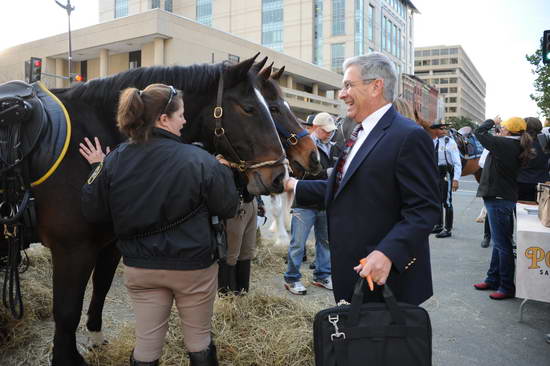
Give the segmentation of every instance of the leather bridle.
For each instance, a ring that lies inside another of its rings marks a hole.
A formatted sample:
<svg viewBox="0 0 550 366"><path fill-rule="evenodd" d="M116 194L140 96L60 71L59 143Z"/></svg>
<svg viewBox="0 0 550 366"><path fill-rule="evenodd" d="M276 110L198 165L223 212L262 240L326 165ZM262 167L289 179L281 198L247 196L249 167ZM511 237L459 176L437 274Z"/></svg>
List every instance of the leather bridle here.
<svg viewBox="0 0 550 366"><path fill-rule="evenodd" d="M259 161L243 160L234 148L225 132L223 125L223 109L222 105L223 89L223 75L220 74L218 86L216 105L213 111L213 116L215 121L214 138L214 147L216 152L229 151L232 156L228 157L223 155L223 159L227 160L230 166L237 169L241 172L245 172L248 170L264 167L279 165L288 165L288 161L284 152L279 159L260 162ZM225 149L220 149L224 145Z"/></svg>

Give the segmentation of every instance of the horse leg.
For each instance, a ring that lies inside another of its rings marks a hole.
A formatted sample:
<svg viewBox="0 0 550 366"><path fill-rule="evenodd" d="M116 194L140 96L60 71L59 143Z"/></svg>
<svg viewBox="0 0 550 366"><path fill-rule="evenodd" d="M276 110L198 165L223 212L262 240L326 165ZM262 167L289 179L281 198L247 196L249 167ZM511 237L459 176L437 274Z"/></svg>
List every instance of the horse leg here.
<svg viewBox="0 0 550 366"><path fill-rule="evenodd" d="M76 347L76 332L81 316L85 289L97 257L97 251L90 245L78 245L65 244L62 248L60 244L51 246L53 262L53 311L55 323L55 330L53 351L52 366L83 366L88 365L78 351Z"/></svg>
<svg viewBox="0 0 550 366"><path fill-rule="evenodd" d="M87 313L88 319L86 325L89 332L90 345L95 347L106 343L102 332L102 314L106 296L111 286L114 275L120 259L121 255L114 242L113 242L101 250L96 261L93 274L93 292Z"/></svg>

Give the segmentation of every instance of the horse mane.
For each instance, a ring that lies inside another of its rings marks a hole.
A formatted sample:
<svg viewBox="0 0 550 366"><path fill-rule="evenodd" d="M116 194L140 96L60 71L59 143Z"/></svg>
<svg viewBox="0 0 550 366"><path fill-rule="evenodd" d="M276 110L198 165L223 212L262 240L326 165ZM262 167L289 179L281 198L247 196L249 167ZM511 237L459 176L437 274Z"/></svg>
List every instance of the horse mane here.
<svg viewBox="0 0 550 366"><path fill-rule="evenodd" d="M136 68L103 78L94 79L82 84L75 85L66 89L53 89L54 93L62 93L67 100L81 100L100 105L111 110L115 110L118 103L120 92L125 89L131 87L142 89L153 83L161 83L172 85L184 92L209 94L216 91L219 77L226 67L225 63L212 64L199 64L187 66L157 66Z"/></svg>

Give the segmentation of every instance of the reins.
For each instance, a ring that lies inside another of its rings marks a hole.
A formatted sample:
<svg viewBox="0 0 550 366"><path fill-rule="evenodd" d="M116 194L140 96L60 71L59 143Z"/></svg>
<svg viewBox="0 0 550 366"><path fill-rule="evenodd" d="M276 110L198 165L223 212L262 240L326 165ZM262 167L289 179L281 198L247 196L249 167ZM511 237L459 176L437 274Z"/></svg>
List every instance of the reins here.
<svg viewBox="0 0 550 366"><path fill-rule="evenodd" d="M213 116L215 121L214 138L214 147L217 152L221 151L220 146L224 143L232 156L229 160L228 157L222 155L232 168L235 168L242 172L252 169L283 164L288 166L288 161L284 152L279 159L266 161L249 161L241 159L239 155L231 143L223 127L223 109L222 105L223 89L223 76L221 73L220 76L218 86L216 105L213 111Z"/></svg>

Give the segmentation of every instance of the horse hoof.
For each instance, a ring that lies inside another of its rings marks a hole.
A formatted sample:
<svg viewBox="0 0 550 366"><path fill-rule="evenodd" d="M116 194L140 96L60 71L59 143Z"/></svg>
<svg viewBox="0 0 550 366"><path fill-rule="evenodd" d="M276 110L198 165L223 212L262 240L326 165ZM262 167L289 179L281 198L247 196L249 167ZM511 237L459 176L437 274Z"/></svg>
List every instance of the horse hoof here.
<svg viewBox="0 0 550 366"><path fill-rule="evenodd" d="M95 348L108 344L108 342L105 338L102 332L102 331L97 332L91 331L89 331L88 338L88 347L91 348Z"/></svg>

